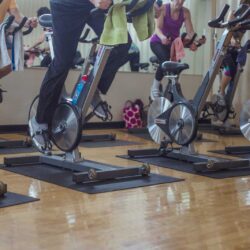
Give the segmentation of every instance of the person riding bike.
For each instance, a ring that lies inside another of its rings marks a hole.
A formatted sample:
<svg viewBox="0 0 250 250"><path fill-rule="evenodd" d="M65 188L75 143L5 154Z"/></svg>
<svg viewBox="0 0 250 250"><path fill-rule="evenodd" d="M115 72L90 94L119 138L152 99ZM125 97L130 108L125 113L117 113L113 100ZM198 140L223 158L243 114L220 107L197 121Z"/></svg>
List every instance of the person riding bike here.
<svg viewBox="0 0 250 250"><path fill-rule="evenodd" d="M241 39L244 34L243 32L235 32L233 33L233 37L231 40L231 44L223 61L223 73L222 78L220 83L219 92L220 97L224 99L225 93L225 91L231 80L233 80L237 70L237 60L239 52L239 50L241 46ZM240 4L250 5L250 0L240 0ZM234 12L230 12L228 20L231 20L235 18Z"/></svg>
<svg viewBox="0 0 250 250"><path fill-rule="evenodd" d="M191 39L194 34L193 23L192 25L190 10L183 6L185 0L171 0L171 3L164 4L162 5L160 14L157 20L155 34L151 38L150 42L150 46L152 51L157 57L160 63L157 69L153 83L151 87L151 91L150 96L152 100L160 96L160 83L164 76L161 68L161 64L165 61L171 60L170 59L171 45L176 38L180 36L180 30L184 23L187 34L187 38ZM197 45L193 44L188 48L193 51L197 50ZM204 43L205 39L200 41L200 43Z"/></svg>
<svg viewBox="0 0 250 250"><path fill-rule="evenodd" d="M76 52L79 38L86 24L87 24L93 29L97 36L101 35L103 29L104 19L104 15L100 15L93 17L90 14L95 7L106 10L111 4L112 0L92 0L88 1L78 0L50 0L53 25L53 40L55 57L49 67L41 86L36 117L32 117L29 122L29 127L31 135L36 146L40 149L45 143L42 133L47 131L52 119L54 112L59 100L60 95ZM112 51L104 70L96 92L92 101L91 106L99 117L105 118L106 114L101 105L99 105L102 101L99 93L106 94L113 80L116 73L121 66L128 61L128 52L131 43L131 39L130 37L128 43L116 46Z"/></svg>

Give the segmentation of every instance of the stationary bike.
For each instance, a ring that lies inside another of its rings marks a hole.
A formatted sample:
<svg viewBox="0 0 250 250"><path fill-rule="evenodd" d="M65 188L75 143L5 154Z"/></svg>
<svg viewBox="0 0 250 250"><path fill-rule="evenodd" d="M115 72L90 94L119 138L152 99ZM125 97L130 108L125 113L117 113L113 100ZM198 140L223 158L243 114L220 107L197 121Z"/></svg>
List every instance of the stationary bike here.
<svg viewBox="0 0 250 250"><path fill-rule="evenodd" d="M27 20L27 17L24 17L20 24L14 28L13 29L12 31L9 30L11 27L15 19L15 17L13 16L9 16L5 22L3 24L4 26L4 30L6 34L11 35L14 39L15 34L21 30L22 30ZM0 148L4 148L29 147L31 146L31 142L27 140L25 141L1 141L0 144ZM4 194L7 193L7 184L4 183L0 181L0 199L3 198L4 198ZM3 99L3 93L7 91L0 89L0 103L2 103ZM31 33L32 32L32 28L30 28L23 32L23 35L27 35ZM3 77L9 73L11 73L7 71L5 71L3 75L0 76Z"/></svg>
<svg viewBox="0 0 250 250"><path fill-rule="evenodd" d="M217 47L209 69L202 82L193 100L189 101L182 94L180 85L178 81L180 73L189 67L186 63L165 62L161 65L165 75L169 78L170 84L168 91L173 102L164 97L157 98L150 107L148 118L148 125L149 131L152 137L156 142L161 143L161 151L166 157L195 163L194 167L197 171L218 170L228 168L248 166L248 161L219 161L213 158L203 155L199 155L195 152L193 142L196 136L198 128L198 119L204 107L208 95L214 82L215 78L218 73L234 31L244 31L250 29L250 21L247 19L250 15L250 7L241 5L240 9L247 8L238 18L228 22L223 22L225 16L230 7L226 4L218 18L209 22L209 26L215 28L226 28L222 35ZM180 149L173 149L172 142L181 146Z"/></svg>
<svg viewBox="0 0 250 250"><path fill-rule="evenodd" d="M226 93L224 97L218 94L214 94L211 99L212 100L206 103L203 110L201 114L201 119L206 119L212 117L213 120L222 122L222 125L218 126L213 125L214 128L219 131L220 134L240 134L240 130L234 127L232 127L227 124L229 120L236 118L236 113L233 106L233 102L235 94L237 89L241 74L244 72L244 67L247 60L239 61L237 59L237 66L236 73L234 77L230 82L227 88ZM243 49L250 53L250 40L248 40L243 46L237 49L238 53Z"/></svg>
<svg viewBox="0 0 250 250"><path fill-rule="evenodd" d="M203 34L201 38L198 38L197 32L196 34L195 32L191 39L187 39L187 33L181 33L181 38L183 42L184 48L190 48L191 44L195 44L197 48L201 47L202 45L201 40L205 38L205 34L204 36ZM168 76L165 76L166 79L169 79L165 87L161 82L159 89L161 94L161 97L167 98L171 103L174 101L174 95L172 91L172 85L171 81ZM151 58L150 56L150 61L153 67L156 69L160 66L160 62L157 56L152 56ZM162 138L158 132L156 132L155 136L151 133L150 133L154 140L155 141L160 144L162 140ZM157 108L159 103L154 103L151 109L152 110L158 110L158 108ZM202 138L202 134L198 133L196 138L197 140L201 140ZM153 101L149 96L151 104L149 105L152 105ZM179 88L178 92L181 92L181 89ZM152 132L150 125L148 127ZM148 124L152 124L151 121Z"/></svg>
<svg viewBox="0 0 250 250"><path fill-rule="evenodd" d="M83 35L79 40L80 43L88 43L93 44L88 57L86 60L83 60L83 72L81 72L77 81L78 82L80 81L82 76L88 74L90 67L94 65L95 62L96 50L98 43L98 38L96 37L88 40L87 38L90 31L90 29L86 29ZM85 123L95 116L104 121L112 121L113 116L110 110L110 107L107 102L103 101L97 105L93 111L87 114L84 121ZM45 14L39 17L39 24L44 28L45 32L45 38L49 45L52 60L54 58L53 39L52 18L50 14ZM81 142L94 141L112 141L116 139L116 135L113 133L109 134L89 135L82 135ZM39 96L36 96L32 102L30 107L29 114L29 119L35 115L37 108L39 100ZM95 110L98 106L102 106L102 108L105 113L105 118L99 117L95 114ZM75 85L71 98L73 97L76 86ZM66 96L65 89L63 90Z"/></svg>
<svg viewBox="0 0 250 250"><path fill-rule="evenodd" d="M12 41L14 41L14 40L16 33L23 29L25 24L27 20L27 17L24 17L20 24L17 26L13 26L13 21L14 23L15 17L13 16L9 16L6 20L4 25L5 33L12 37ZM1 140L0 143L0 148L24 148L31 147L32 145L31 140L28 138L24 139L26 140ZM21 32L24 34L22 35L27 35L31 33L33 29L31 27ZM3 102L3 94L8 91L6 91L2 89L0 89L0 103ZM0 78L3 77L11 72L11 67L2 74L1 74ZM14 58L13 55L14 54L13 47L12 49L12 59Z"/></svg>
<svg viewBox="0 0 250 250"><path fill-rule="evenodd" d="M104 45L100 45L97 51L94 64L88 72L83 71L82 83L83 87L79 93L77 93L78 98L73 102L72 96L76 96L78 82L71 95L67 95L64 90L53 116L49 134L52 142L61 150L65 153L64 154L54 155L47 149L41 156L29 156L14 158L5 158L4 161L5 166L8 167L15 165L30 164L47 164L56 167L66 169L73 171L73 179L76 183L90 181L111 180L117 178L145 177L150 174L150 165L144 165L140 167L128 168L119 167L85 160L81 155L78 148L82 133L82 123L86 120L86 115L90 105L111 51L112 47ZM153 7L154 1L152 0L147 0L146 4L135 11L132 12L133 4L138 2L138 0L134 0L128 7L127 16L128 18L143 14ZM90 14L95 15L96 10ZM51 22L47 25L52 25Z"/></svg>

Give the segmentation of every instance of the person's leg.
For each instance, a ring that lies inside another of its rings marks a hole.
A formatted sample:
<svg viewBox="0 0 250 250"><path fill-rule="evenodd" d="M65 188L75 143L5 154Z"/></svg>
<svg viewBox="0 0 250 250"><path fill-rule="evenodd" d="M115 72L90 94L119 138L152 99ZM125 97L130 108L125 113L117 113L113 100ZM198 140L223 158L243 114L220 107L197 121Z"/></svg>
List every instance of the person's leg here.
<svg viewBox="0 0 250 250"><path fill-rule="evenodd" d="M111 53L108 61L105 67L100 81L98 87L102 94L106 94L111 86L112 83L116 74L120 67L127 63L129 59L129 55L128 52L132 41L129 35L129 39L127 44L123 44L119 45L114 48L113 49Z"/></svg>
<svg viewBox="0 0 250 250"><path fill-rule="evenodd" d="M129 59L130 67L132 72L139 72L140 66L139 68L140 62L140 53L136 52L129 54Z"/></svg>
<svg viewBox="0 0 250 250"><path fill-rule="evenodd" d="M103 103L100 94L101 93L105 95L108 91L112 83L116 73L121 66L128 62L129 57L128 53L131 43L131 39L129 35L129 42L126 44L119 45L114 47L111 52L106 65L102 74L100 81L98 85L98 88L92 100L91 105L91 106L94 111L96 115L102 118L106 118L106 114L101 104ZM94 31L98 37L100 37L103 30L104 20L105 22L105 16L103 15L99 15L94 17L90 17L87 22L87 23Z"/></svg>
<svg viewBox="0 0 250 250"><path fill-rule="evenodd" d="M85 23L84 17L88 16L89 12L92 7L92 4L86 4L86 8L75 7L74 5L70 6L66 6L59 4L51 4L51 9L53 21L53 44L55 57L49 67L44 79L40 91L36 118L34 116L29 122L30 132L34 142L38 148L45 143L43 134L41 135L44 130L47 130L48 124L50 124L54 112L59 100L63 86L74 58L79 39Z"/></svg>
<svg viewBox="0 0 250 250"><path fill-rule="evenodd" d="M53 21L53 45L55 57L50 65L42 84L40 91L40 95L38 107L37 114L36 118L39 123L50 123L57 104L66 78L71 67L75 54L78 43L78 41L84 26L84 16L89 15L84 8L74 7L65 6L60 4L51 4L51 9Z"/></svg>
<svg viewBox="0 0 250 250"><path fill-rule="evenodd" d="M224 73L224 75L222 77L220 84L220 88L219 93L223 96L225 96L225 90L228 85L232 79L232 77Z"/></svg>
<svg viewBox="0 0 250 250"><path fill-rule="evenodd" d="M99 83L98 88L101 92L101 93L105 95L108 91L110 87L119 68L129 61L129 56L128 52L132 42L130 35L128 33L128 43L115 46L112 50L110 54L109 58L105 67L101 78ZM89 19L87 23L95 32L99 38L103 30L104 20L105 17L101 15L98 15L98 17L92 18Z"/></svg>
<svg viewBox="0 0 250 250"><path fill-rule="evenodd" d="M225 96L225 91L230 82L234 77L236 72L236 68L237 68L236 62L235 62L230 54L228 54L225 58L223 62L224 69L223 70L223 76L220 83L220 88L219 93L223 96Z"/></svg>
<svg viewBox="0 0 250 250"><path fill-rule="evenodd" d="M150 96L153 101L155 98L160 96L161 94L159 89L161 81L162 80L164 76L161 68L161 64L164 62L169 60L170 58L170 46L166 46L159 43L150 43L150 45L152 52L156 55L159 60L160 64L156 71L155 78L151 87Z"/></svg>

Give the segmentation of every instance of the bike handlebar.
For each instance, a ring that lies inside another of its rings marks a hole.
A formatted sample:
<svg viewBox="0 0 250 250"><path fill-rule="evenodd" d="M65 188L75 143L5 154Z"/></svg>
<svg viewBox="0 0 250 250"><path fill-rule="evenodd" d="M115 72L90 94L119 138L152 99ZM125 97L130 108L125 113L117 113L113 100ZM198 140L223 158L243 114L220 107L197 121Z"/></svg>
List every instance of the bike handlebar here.
<svg viewBox="0 0 250 250"><path fill-rule="evenodd" d="M218 28L221 26L221 22L225 20L224 19L230 7L228 4L225 4L219 16L220 17L218 17L215 19L208 22L209 27Z"/></svg>
<svg viewBox="0 0 250 250"><path fill-rule="evenodd" d="M14 29L11 33L14 34L23 28L28 19L27 17L24 17L19 25L16 27ZM9 16L6 22L5 31L8 30L13 23L15 19L15 17L11 15L12 16ZM27 35L31 33L34 30L32 29L34 28L30 27L25 31L24 30L23 35Z"/></svg>
<svg viewBox="0 0 250 250"><path fill-rule="evenodd" d="M12 16L9 16L5 23L6 23L5 30L9 29L12 23L14 22L15 18L15 17L11 15Z"/></svg>
<svg viewBox="0 0 250 250"><path fill-rule="evenodd" d="M230 21L229 21L227 25L231 26L235 26L235 25L240 23L244 21L250 16L250 7L238 18L236 18Z"/></svg>
<svg viewBox="0 0 250 250"><path fill-rule="evenodd" d="M23 35L25 36L29 34L33 31L33 28L31 27L30 26L27 30L23 31Z"/></svg>
<svg viewBox="0 0 250 250"><path fill-rule="evenodd" d="M94 43L98 41L100 39L97 37L93 38L88 40L86 39L90 31L90 30L91 29L87 28L83 35L79 40L80 43Z"/></svg>
<svg viewBox="0 0 250 250"><path fill-rule="evenodd" d="M132 0L130 4L126 6L126 12L127 18L130 18L141 15L148 11L153 5L155 1L156 0L147 0L147 1L144 6L141 7L131 12L130 11L135 7L139 0ZM105 10L97 8L95 8L91 10L90 15L106 14L107 13L109 9ZM157 3L160 7L162 3L162 0L157 0Z"/></svg>
<svg viewBox="0 0 250 250"><path fill-rule="evenodd" d="M27 21L29 19L26 17L24 17L19 25L19 27L18 25L15 29L14 27L13 33L15 33L22 29Z"/></svg>
<svg viewBox="0 0 250 250"><path fill-rule="evenodd" d="M147 1L144 6L135 10L131 12L127 12L127 17L130 18L138 16L143 14L149 10L153 5L155 1L156 0L147 0Z"/></svg>
<svg viewBox="0 0 250 250"><path fill-rule="evenodd" d="M223 28L228 27L233 28L237 25L239 25L239 29L243 30L245 25L245 28L248 29L246 26L249 24L248 20L246 20L250 15L250 7L244 4L239 7L234 14L236 16L234 19L227 22L223 22L226 14L228 11L230 6L227 4L226 3L219 16L219 17L209 22L208 25L213 28ZM244 11L243 14L240 15L241 12Z"/></svg>

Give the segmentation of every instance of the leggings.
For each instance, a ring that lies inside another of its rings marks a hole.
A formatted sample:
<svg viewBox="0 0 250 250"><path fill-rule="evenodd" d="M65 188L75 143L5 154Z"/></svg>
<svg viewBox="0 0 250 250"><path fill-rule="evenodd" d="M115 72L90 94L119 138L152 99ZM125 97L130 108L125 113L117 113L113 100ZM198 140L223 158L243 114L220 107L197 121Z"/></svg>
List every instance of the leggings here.
<svg viewBox="0 0 250 250"><path fill-rule="evenodd" d="M234 78L237 68L237 61L236 63L238 53L237 50L230 49L232 50L229 50L225 56L225 57L222 64L223 65L224 75L229 77Z"/></svg>
<svg viewBox="0 0 250 250"><path fill-rule="evenodd" d="M171 45L164 45L160 43L156 42L151 42L150 45L152 52L156 55L160 62L159 68L158 66L155 76L155 79L159 81L161 81L162 80L164 76L161 66L163 62L171 60L170 59L170 53Z"/></svg>

